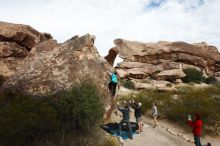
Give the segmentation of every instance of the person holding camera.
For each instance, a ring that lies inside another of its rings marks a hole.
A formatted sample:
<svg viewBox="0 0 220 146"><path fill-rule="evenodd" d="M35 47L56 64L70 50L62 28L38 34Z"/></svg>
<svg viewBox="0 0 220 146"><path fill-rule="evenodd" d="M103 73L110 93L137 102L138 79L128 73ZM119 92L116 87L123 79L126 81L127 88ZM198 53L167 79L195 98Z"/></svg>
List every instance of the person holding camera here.
<svg viewBox="0 0 220 146"><path fill-rule="evenodd" d="M141 104L142 106L141 102L138 103L134 102L134 100L133 100L131 101L130 102L131 106L135 111L135 115L134 113L136 120L137 125L138 123L138 132L136 133L139 133L143 131L142 128L141 113Z"/></svg>
<svg viewBox="0 0 220 146"><path fill-rule="evenodd" d="M195 121L192 121L191 115L188 116L188 125L192 127L193 128L194 140L195 146L202 146L200 139L202 132L202 127L203 123L201 119L201 115L197 113L195 115L196 118Z"/></svg>

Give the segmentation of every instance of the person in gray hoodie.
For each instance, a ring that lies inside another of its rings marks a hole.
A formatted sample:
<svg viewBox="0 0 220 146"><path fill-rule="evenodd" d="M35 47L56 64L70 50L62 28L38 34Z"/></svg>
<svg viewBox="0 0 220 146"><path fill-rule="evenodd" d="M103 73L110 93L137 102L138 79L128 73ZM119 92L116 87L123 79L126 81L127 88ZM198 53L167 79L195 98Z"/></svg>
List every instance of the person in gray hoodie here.
<svg viewBox="0 0 220 146"><path fill-rule="evenodd" d="M121 126L125 123L126 123L128 130L129 134L129 138L132 139L133 139L131 126L130 123L130 110L128 105L126 104L124 108L119 107L119 103L117 101L117 106L118 110L122 112L123 116L123 118L119 123L119 134L121 134Z"/></svg>

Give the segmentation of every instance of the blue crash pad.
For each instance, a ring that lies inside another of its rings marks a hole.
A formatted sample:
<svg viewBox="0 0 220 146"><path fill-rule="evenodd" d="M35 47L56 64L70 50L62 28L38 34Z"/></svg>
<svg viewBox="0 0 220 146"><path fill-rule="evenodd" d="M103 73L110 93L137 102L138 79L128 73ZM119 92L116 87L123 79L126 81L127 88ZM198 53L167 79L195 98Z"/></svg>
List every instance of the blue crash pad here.
<svg viewBox="0 0 220 146"><path fill-rule="evenodd" d="M124 139L128 139L129 137L129 133L127 127L127 126L125 123L122 127L122 130L120 135L119 132L119 127L118 123L109 123L100 127L102 127L102 129L103 129L109 133L115 136L123 137L121 138ZM136 130L138 129L138 124L134 122L131 122L132 135L136 134Z"/></svg>

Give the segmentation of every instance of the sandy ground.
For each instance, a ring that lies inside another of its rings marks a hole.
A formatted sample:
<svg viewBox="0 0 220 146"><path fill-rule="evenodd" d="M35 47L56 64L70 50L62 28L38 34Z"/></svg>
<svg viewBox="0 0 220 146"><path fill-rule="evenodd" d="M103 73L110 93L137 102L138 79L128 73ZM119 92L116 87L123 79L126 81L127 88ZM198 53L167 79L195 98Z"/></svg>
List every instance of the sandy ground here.
<svg viewBox="0 0 220 146"><path fill-rule="evenodd" d="M128 139L123 142L123 146L194 146L194 143L189 142L176 135L174 135L170 134L167 130L167 128L171 129L176 132L179 133L183 134L189 138L189 139L193 139L193 137L191 133L184 133L179 127L172 123L168 123L167 121L160 121L160 125L158 127L154 128L153 127L151 123L152 123L151 119L150 122L144 122L144 125L143 132L139 134L134 135L134 136L133 140ZM211 142L212 144L212 146L220 146L220 140L219 138L215 139L210 137L203 137L201 138L202 144L206 144L207 142Z"/></svg>
<svg viewBox="0 0 220 146"><path fill-rule="evenodd" d="M135 134L133 138L133 140L128 139L126 140L122 140L122 145L125 146L194 146L194 143L190 142L187 141L180 137L179 136L170 134L167 130L168 129L170 129L176 133L181 134L182 134L192 140L193 140L193 136L191 132L187 132L179 127L177 124L169 122L165 120L160 120L159 122L159 126L155 128L154 129L152 125L153 121L151 118L144 118L143 121L144 125L143 130L143 132L139 134ZM220 138L214 138L207 136L201 138L202 144L206 144L207 142L211 142L212 144L212 146L220 146ZM114 116L113 121L117 121L120 120L120 117L116 116ZM131 121L133 121L136 119L132 118L131 117Z"/></svg>
<svg viewBox="0 0 220 146"><path fill-rule="evenodd" d="M174 137L176 136L170 135L170 134L160 127L154 128L150 125L148 125L148 124L144 126L144 132L143 132L139 134L134 135L134 139L132 140L129 139L125 141L123 145L126 146L192 146L194 145L190 143L183 140L179 137Z"/></svg>

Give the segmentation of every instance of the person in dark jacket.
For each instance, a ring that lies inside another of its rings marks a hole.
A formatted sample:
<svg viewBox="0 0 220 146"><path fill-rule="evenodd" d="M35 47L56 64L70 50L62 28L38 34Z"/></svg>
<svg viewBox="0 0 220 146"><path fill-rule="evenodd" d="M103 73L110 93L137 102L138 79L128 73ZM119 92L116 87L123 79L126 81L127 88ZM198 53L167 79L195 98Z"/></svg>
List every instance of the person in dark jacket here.
<svg viewBox="0 0 220 146"><path fill-rule="evenodd" d="M131 126L130 123L130 117L129 113L130 115L130 110L128 105L126 103L125 108L123 108L119 107L119 103L117 101L117 106L118 110L122 112L123 116L123 119L120 121L119 126L119 134L121 134L121 126L125 123L126 123L129 133L130 140L131 139L133 139Z"/></svg>
<svg viewBox="0 0 220 146"><path fill-rule="evenodd" d="M138 132L136 133L138 133L142 132L142 128L141 115L141 105L143 104L134 102L134 100L131 101L133 102L130 101L131 106L135 111L135 115L136 121L138 124Z"/></svg>
<svg viewBox="0 0 220 146"><path fill-rule="evenodd" d="M202 127L203 123L201 119L201 115L197 113L195 115L196 118L194 122L193 123L191 117L189 114L188 121L189 126L191 126L193 128L194 140L196 146L202 146L201 141L200 143L200 139L202 132Z"/></svg>

